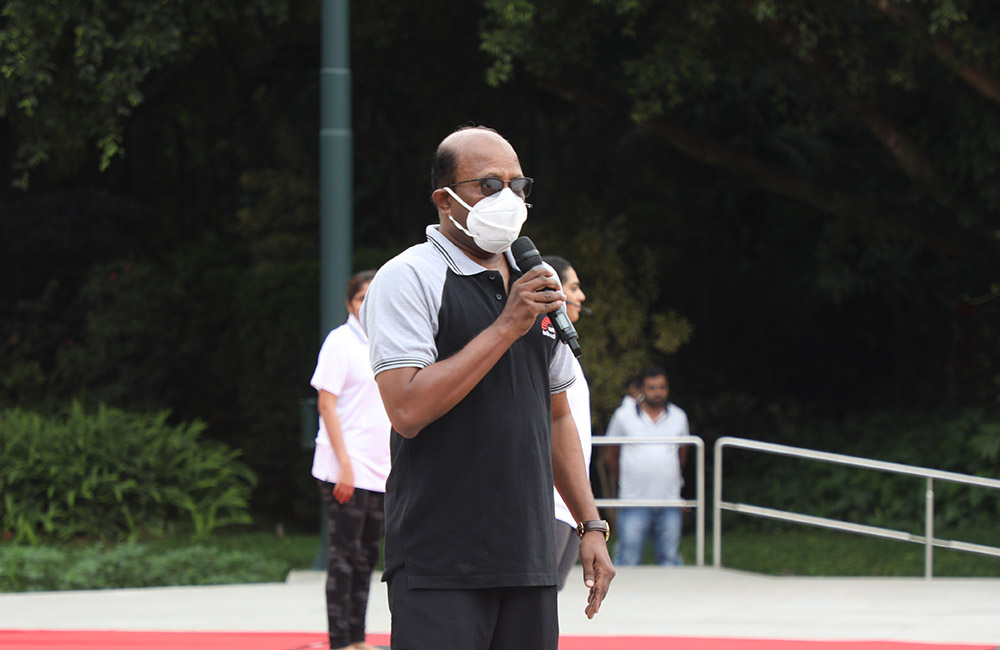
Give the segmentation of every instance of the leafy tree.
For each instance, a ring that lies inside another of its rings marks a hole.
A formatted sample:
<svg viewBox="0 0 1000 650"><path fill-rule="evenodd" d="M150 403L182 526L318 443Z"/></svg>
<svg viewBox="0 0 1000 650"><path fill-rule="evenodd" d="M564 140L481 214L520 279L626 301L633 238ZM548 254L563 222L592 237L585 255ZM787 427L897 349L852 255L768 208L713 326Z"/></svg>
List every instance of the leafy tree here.
<svg viewBox="0 0 1000 650"><path fill-rule="evenodd" d="M466 122L492 125L511 140L536 185L527 230L544 252L566 256L579 272L595 314L579 323L598 430L618 400L625 377L652 360L667 363L674 392L700 435L738 434L836 447L829 431L851 436L846 411L932 412L967 406L996 409L998 393L997 160L997 8L974 0L675 1L627 0L487 0L461 9L446 0L412 3L373 0L351 4L356 267L372 267L423 238L425 224L435 221L427 175L433 148L445 133ZM206 421L206 434L241 448L261 479L253 507L278 518L298 509L315 521L315 496L298 441L299 407L321 338L316 326L320 4L264 1L88 3L11 0L0 11L0 306L0 404L34 405L44 412L77 395L123 408L170 409L178 419ZM993 452L991 427L975 438L983 458Z"/></svg>
<svg viewBox="0 0 1000 650"><path fill-rule="evenodd" d="M0 118L8 118L11 133L17 133L13 159L14 185L26 189L31 171L48 161L65 175L77 171L75 163L90 156L88 148L95 147L101 171L124 152L126 121L150 95L155 96L174 80L204 47L227 40L223 28L242 20L259 23L287 21L287 3L257 0L247 3L195 3L182 1L138 0L126 3L65 3L54 0L8 0L0 13L0 73L7 81L0 89Z"/></svg>
<svg viewBox="0 0 1000 650"><path fill-rule="evenodd" d="M991 3L952 0L821 2L659 2L643 0L548 2L490 0L481 47L495 59L486 76L494 85L525 80L573 105L630 119L643 135L667 144L663 158L644 157L644 180L682 174L685 181L659 183L659 206L644 210L633 197L643 191L626 182L617 187L631 200L634 230L655 233L665 205L678 205L703 227L643 239L644 246L684 256L736 308L698 315L689 294L673 304L693 320L702 345L720 341L705 318L744 313L724 323L738 345L725 347L739 362L726 364L761 379L773 396L790 390L799 397L901 404L913 399L911 376L945 376L946 391L919 392L925 400L998 401L991 379L999 350L989 327L966 318L982 310L981 320L995 319L998 292L997 161L1000 126L996 92L1000 63L996 45L1000 14ZM725 254L713 257L714 273L678 249L693 244L690 234L725 251L727 246L747 246L731 260L751 267L730 269ZM825 375L830 381L858 387L831 389L816 381ZM759 291L748 301L732 295L751 286ZM746 322L748 310L767 318L767 324ZM776 357L784 377L767 377ZM881 366L865 381L855 371ZM790 319L781 304L799 306ZM739 334L744 327L765 346Z"/></svg>

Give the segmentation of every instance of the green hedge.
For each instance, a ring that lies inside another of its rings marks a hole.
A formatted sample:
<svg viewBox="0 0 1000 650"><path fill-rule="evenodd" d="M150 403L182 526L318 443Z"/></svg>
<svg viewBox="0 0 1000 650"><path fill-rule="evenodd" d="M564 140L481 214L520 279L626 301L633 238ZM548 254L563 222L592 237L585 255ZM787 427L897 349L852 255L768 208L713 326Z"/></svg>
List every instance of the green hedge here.
<svg viewBox="0 0 1000 650"><path fill-rule="evenodd" d="M249 551L222 549L198 544L188 547L155 552L146 545L137 543L114 546L99 545L75 548L35 547L0 545L0 592L42 591L187 585L234 584L253 582L274 582L283 580L290 567L284 562Z"/></svg>
<svg viewBox="0 0 1000 650"><path fill-rule="evenodd" d="M167 411L155 414L133 414L103 406L90 413L76 401L63 414L48 417L16 408L0 412L0 520L5 539L36 545L44 540L97 539L136 539L142 533L160 534L181 529L200 540L222 525L249 522L248 499L256 479L253 471L237 459L240 453L220 443L199 439L205 427L200 421L170 426Z"/></svg>

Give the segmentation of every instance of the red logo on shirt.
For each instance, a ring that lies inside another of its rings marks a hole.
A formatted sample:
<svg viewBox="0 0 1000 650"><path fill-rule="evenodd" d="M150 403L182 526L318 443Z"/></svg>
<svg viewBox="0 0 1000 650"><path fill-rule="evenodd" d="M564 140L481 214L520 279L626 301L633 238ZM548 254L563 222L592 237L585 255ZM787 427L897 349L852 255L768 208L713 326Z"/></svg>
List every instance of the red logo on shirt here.
<svg viewBox="0 0 1000 650"><path fill-rule="evenodd" d="M541 321L541 325L542 333L547 336L551 338L556 338L556 333L549 316L545 316Z"/></svg>

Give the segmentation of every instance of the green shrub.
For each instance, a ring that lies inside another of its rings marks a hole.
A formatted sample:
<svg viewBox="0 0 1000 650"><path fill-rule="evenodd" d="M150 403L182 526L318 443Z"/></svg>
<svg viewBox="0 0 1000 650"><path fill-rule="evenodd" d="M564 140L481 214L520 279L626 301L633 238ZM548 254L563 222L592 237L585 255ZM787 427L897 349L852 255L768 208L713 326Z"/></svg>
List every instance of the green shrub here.
<svg viewBox="0 0 1000 650"><path fill-rule="evenodd" d="M49 417L15 408L0 412L0 501L0 528L16 542L35 544L48 539L136 539L141 532L161 533L176 528L188 530L195 539L202 539L218 527L232 523L249 523L248 498L256 479L252 471L237 459L240 453L220 443L200 440L205 425L199 421L173 426L167 423L168 413L134 414L102 406L90 414L76 401L65 414Z"/></svg>
<svg viewBox="0 0 1000 650"><path fill-rule="evenodd" d="M47 586L59 583L65 568L65 552L55 548L45 547L23 547L6 544L0 547L0 591L6 592L11 591L45 590Z"/></svg>
<svg viewBox="0 0 1000 650"><path fill-rule="evenodd" d="M28 547L9 544L0 545L0 592L37 591L247 583L281 581L291 567L284 562L251 551L224 549L199 544L158 553L146 544L129 544L55 548L44 546Z"/></svg>

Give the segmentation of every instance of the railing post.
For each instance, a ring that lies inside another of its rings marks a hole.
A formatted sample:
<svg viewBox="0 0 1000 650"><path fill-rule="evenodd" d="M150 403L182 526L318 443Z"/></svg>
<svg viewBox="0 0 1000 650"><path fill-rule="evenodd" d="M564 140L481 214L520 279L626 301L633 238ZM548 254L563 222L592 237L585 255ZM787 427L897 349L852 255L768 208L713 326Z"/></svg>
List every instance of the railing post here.
<svg viewBox="0 0 1000 650"><path fill-rule="evenodd" d="M933 575L933 552L934 530L934 491L933 480L930 476L926 478L925 507L925 578L929 580Z"/></svg>
<svg viewBox="0 0 1000 650"><path fill-rule="evenodd" d="M713 475L713 567L717 568L721 568L721 509L722 475L721 471L722 463L722 439L716 441L714 448Z"/></svg>
<svg viewBox="0 0 1000 650"><path fill-rule="evenodd" d="M704 553L705 519L704 508L705 504L704 493L704 443L698 440L698 444L695 445L697 454L696 459L697 463L696 468L696 497L697 501L696 538L696 562L699 567L704 566Z"/></svg>
<svg viewBox="0 0 1000 650"><path fill-rule="evenodd" d="M713 479L713 566L721 569L721 509L731 510L753 516L758 516L908 542L925 543L925 579L933 578L933 548L937 546L968 552L1000 557L1000 546L991 546L948 540L937 540L934 535L934 480L947 481L1000 490L1000 480L996 479L863 458L732 437L723 436L716 440ZM723 450L725 446L814 460L926 479L925 498L925 531L922 537L911 532L850 523L845 521L805 515L740 503L728 503L722 500L722 468Z"/></svg>

